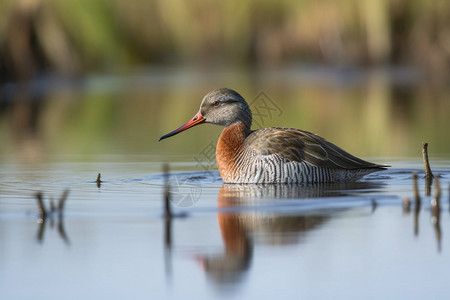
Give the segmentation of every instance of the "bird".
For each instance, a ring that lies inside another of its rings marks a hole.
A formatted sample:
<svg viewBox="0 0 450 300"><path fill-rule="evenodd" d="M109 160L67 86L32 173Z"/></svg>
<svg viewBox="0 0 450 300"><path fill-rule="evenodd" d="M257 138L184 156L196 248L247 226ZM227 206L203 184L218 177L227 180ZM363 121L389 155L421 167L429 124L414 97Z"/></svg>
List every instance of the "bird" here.
<svg viewBox="0 0 450 300"><path fill-rule="evenodd" d="M219 137L216 149L216 161L220 175L224 183L239 184L317 183L344 181L355 181L372 172L383 170L390 166L373 163L363 160L352 155L323 138L310 132L293 128L273 127L251 130L252 120L252 113L247 101L237 92L228 88L216 88L205 95L201 103L200 108L193 118L183 125L169 133L160 137L159 141L175 135L199 124L209 123L225 127Z"/></svg>

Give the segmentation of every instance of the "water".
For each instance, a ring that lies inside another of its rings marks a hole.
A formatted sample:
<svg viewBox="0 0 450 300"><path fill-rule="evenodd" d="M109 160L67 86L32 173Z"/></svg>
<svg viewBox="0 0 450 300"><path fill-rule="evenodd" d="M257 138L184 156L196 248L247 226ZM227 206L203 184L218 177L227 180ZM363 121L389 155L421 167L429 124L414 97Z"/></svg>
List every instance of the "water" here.
<svg viewBox="0 0 450 300"><path fill-rule="evenodd" d="M420 162L393 161L394 168L373 174L356 183L297 186L267 186L223 185L216 172L196 172L174 171L169 180L172 184L172 205L175 216L169 224L165 222L163 215L164 176L158 171L160 165L156 163L116 162L101 163L61 162L28 167L5 163L1 167L0 245L0 293L3 299L70 299L107 297L112 299L175 298L209 299L214 297L263 298L278 296L316 298L444 298L446 281L450 273L446 267L450 262L450 240L447 233L450 223L447 188L450 181L450 170L435 165L441 175L442 196L441 213L438 225L432 223L430 204L431 197L424 197L425 184ZM70 190L65 205L63 218L59 219L57 213L49 216L45 223L40 223L35 192L42 191L47 210L53 197L55 203L66 188ZM422 206L416 217L413 203L408 214L402 210L402 197L413 197L411 173L414 169L419 171ZM106 173L99 188L95 181L95 169Z"/></svg>
<svg viewBox="0 0 450 300"><path fill-rule="evenodd" d="M355 82L332 76L319 83L304 75L281 77L271 72L251 80L243 75L163 75L127 79L93 78L74 85L45 86L13 97L9 85L8 100L1 105L0 134L0 299L112 299L185 298L190 299L232 298L246 299L267 298L406 299L445 299L450 260L449 224L450 146L446 131L449 125L448 88L431 92L427 87L391 82L378 74L365 76ZM316 132L357 155L375 162L393 165L388 170L371 174L356 183L286 186L223 185L215 167L213 150L220 128L203 125L158 144L157 138L179 126L196 113L202 96L208 89L223 85L234 87L255 100L253 110L260 108L259 125L296 127ZM430 206L435 190L427 197L420 147L422 141L429 141L432 170L441 176L441 209L438 219ZM171 206L175 217L169 222L164 219L165 178L161 171L163 162L170 162ZM56 208L44 221L40 218L36 195L40 192L48 212L68 190L61 215ZM412 171L418 171L421 208L415 212L412 183ZM403 208L404 197L412 198L409 210ZM98 172L103 176L99 187L96 182ZM273 105L264 111L262 103Z"/></svg>

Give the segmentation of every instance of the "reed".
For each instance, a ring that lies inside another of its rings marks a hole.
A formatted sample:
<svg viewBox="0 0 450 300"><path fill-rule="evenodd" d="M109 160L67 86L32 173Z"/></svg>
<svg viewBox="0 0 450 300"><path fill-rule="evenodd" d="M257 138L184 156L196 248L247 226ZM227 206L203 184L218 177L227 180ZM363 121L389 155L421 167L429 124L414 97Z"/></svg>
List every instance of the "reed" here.
<svg viewBox="0 0 450 300"><path fill-rule="evenodd" d="M304 61L336 65L406 64L422 67L433 71L436 76L449 73L450 51L445 47L450 31L450 1L418 1L390 0L368 1L353 0L339 1L288 0L276 1L231 1L213 2L201 0L184 1L178 0L129 1L123 0L108 1L104 0L37 0L33 1L17 0L3 0L0 4L0 73L2 77L26 76L41 68L73 74L85 71L122 69L137 64L192 64L201 65L213 63L244 65L254 64L273 65Z"/></svg>

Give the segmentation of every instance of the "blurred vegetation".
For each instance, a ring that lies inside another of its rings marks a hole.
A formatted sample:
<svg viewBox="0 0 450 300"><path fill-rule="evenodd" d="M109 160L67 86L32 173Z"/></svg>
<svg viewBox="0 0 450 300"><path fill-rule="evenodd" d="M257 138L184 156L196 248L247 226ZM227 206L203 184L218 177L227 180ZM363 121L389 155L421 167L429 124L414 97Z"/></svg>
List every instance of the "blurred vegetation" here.
<svg viewBox="0 0 450 300"><path fill-rule="evenodd" d="M209 124L196 127L172 138L158 142L158 138L183 124L196 113L204 94L211 88L221 84L234 87L251 103L255 103L256 97L262 89L282 111L281 115L266 116L261 127L279 126L301 128L318 134L358 156L384 163L391 162L392 157L412 157L421 163L421 143L426 140L430 145L429 151L432 162L441 156L449 161L450 145L447 130L450 126L450 87L436 90L425 86L404 87L392 85L382 73L374 73L362 84L343 85L332 82L287 83L283 80L272 80L270 76L256 81L243 79L234 73L222 75L208 73L203 75L193 74L189 71L191 76L203 76L200 84L189 86L179 85L179 75L175 74L159 88L151 88L131 82L124 83L120 89L99 89L49 90L42 97L45 101L31 100L33 107L22 101L11 107L5 118L0 118L0 158L10 162L32 162L51 161L73 157L84 161L109 159L110 155L117 155L126 160L133 160L137 156L146 156L145 161L182 161L195 162L204 149L211 143L215 145L222 127ZM150 83L156 78L148 77L144 81Z"/></svg>
<svg viewBox="0 0 450 300"><path fill-rule="evenodd" d="M441 79L450 73L450 1L440 0L431 1L425 0L276 0L220 1L196 0L187 1L176 0L1 0L0 5L0 79L11 81L26 80L46 71L75 75L95 70L106 71L116 71L143 65L199 65L274 66L301 62L337 65L404 65L415 66L429 71L430 76Z"/></svg>
<svg viewBox="0 0 450 300"><path fill-rule="evenodd" d="M180 125L195 113L204 94L213 87L226 86L234 88L250 101L262 90L268 93L283 110L283 117L268 120L264 126L282 126L299 128L315 132L359 156L420 156L421 141L430 142L430 155L450 153L450 142L445 131L450 125L449 111L450 39L450 1L404 0L278 0L219 1L199 0L0 0L0 152L29 163L64 154L86 155L117 154L126 156L130 154L173 155L184 161L195 161L195 156L210 142L214 142L221 129L216 126L203 126L159 144L157 138ZM57 74L46 81L45 74ZM65 77L82 79L63 81ZM91 73L104 73L97 77Z"/></svg>

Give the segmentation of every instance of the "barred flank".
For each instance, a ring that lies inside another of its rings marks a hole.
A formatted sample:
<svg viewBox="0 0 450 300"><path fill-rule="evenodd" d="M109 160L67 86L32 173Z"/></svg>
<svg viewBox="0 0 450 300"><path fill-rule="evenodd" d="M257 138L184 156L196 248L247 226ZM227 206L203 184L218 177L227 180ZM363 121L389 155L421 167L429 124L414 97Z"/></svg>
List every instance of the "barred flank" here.
<svg viewBox="0 0 450 300"><path fill-rule="evenodd" d="M351 170L335 168L325 168L312 165L304 161L300 162L293 161L289 161L277 154L267 155L257 155L249 150L240 153L236 158L236 162L234 170L230 170L223 180L227 183L321 183L339 181L356 180L369 173L375 171L375 169L367 169Z"/></svg>

